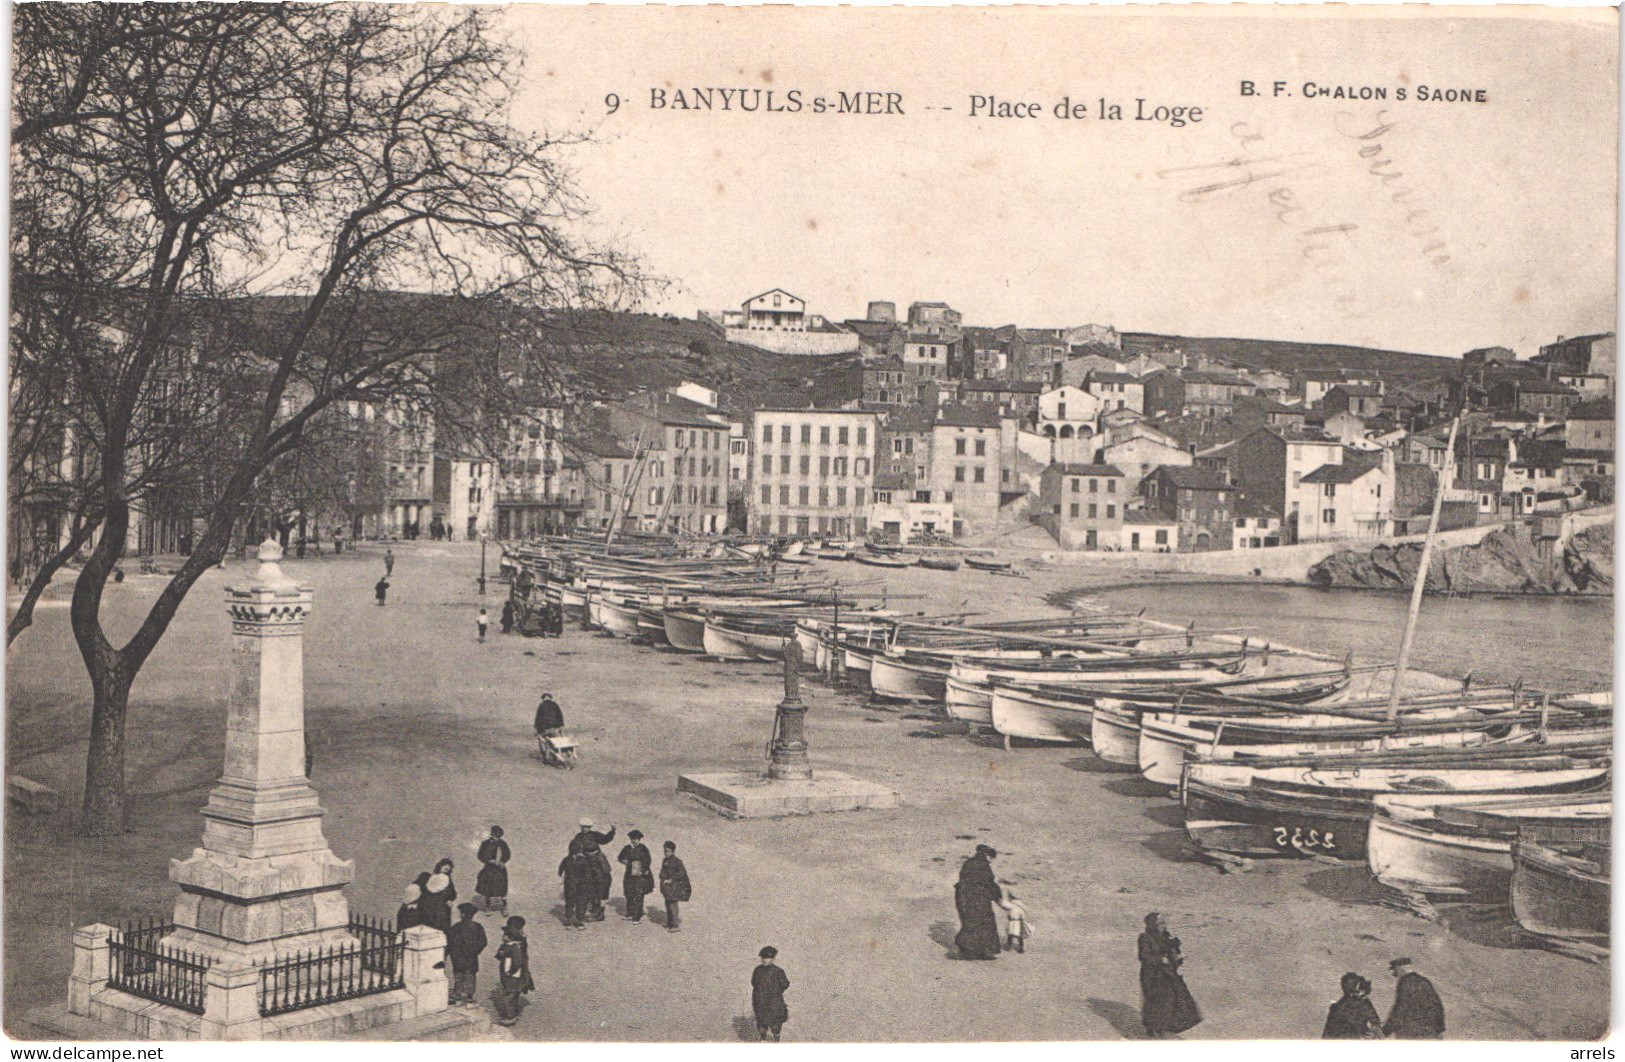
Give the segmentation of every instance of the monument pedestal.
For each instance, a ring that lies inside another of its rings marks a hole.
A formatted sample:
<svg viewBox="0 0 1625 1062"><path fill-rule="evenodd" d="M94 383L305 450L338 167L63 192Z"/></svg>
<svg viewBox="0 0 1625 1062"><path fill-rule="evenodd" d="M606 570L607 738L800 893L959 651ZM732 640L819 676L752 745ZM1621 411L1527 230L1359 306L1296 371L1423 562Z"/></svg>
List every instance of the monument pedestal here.
<svg viewBox="0 0 1625 1062"><path fill-rule="evenodd" d="M784 643L785 698L777 705L768 771L734 771L680 775L677 792L691 796L705 806L729 818L779 817L899 806L902 800L894 790L836 771L812 770L804 728L807 707L800 699L800 643L792 638Z"/></svg>
<svg viewBox="0 0 1625 1062"><path fill-rule="evenodd" d="M902 803L899 794L883 786L839 772L819 769L811 778L790 780L774 779L761 772L745 771L688 774L679 777L678 790L728 818L778 817L833 812L897 807Z"/></svg>

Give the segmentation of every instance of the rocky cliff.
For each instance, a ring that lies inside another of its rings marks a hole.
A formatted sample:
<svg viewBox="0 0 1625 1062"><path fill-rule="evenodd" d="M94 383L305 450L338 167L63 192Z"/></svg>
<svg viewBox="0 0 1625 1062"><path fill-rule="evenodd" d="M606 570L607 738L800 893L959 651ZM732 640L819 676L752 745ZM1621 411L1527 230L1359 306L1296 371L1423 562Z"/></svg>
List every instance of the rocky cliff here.
<svg viewBox="0 0 1625 1062"><path fill-rule="evenodd" d="M1577 532L1559 549L1549 549L1550 556L1541 556L1527 528L1521 526L1492 532L1477 544L1434 551L1425 585L1428 592L1476 592L1612 594L1614 533L1612 524L1600 524ZM1342 550L1309 568L1308 579L1316 585L1410 590L1414 582L1422 551L1421 543L1379 546L1367 551Z"/></svg>

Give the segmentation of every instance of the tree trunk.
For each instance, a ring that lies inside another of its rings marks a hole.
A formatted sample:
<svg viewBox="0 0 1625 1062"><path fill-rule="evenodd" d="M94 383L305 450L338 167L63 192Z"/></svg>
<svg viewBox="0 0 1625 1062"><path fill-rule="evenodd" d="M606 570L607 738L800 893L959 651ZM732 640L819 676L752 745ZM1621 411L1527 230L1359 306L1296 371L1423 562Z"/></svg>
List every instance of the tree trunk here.
<svg viewBox="0 0 1625 1062"><path fill-rule="evenodd" d="M93 672L93 711L80 826L80 833L89 836L107 836L121 834L125 828L125 722L132 676L128 675L119 654L112 653Z"/></svg>

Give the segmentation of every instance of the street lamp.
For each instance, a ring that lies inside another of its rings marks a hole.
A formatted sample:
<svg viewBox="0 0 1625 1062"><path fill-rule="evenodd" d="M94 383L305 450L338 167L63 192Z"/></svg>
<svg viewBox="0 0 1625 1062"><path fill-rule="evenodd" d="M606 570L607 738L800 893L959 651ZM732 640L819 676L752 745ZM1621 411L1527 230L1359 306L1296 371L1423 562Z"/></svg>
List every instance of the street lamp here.
<svg viewBox="0 0 1625 1062"><path fill-rule="evenodd" d="M481 551L481 560L479 582L479 588L481 596L484 597L486 593L486 550L488 538L488 533L482 530L480 535Z"/></svg>

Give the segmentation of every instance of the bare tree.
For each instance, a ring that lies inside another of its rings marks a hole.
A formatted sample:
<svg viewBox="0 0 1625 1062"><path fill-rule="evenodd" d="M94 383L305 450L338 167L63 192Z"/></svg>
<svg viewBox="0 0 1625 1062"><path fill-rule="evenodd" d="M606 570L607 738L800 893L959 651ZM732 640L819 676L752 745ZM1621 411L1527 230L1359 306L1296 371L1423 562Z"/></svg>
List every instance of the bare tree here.
<svg viewBox="0 0 1625 1062"><path fill-rule="evenodd" d="M299 450L328 411L343 403L439 402L476 424L512 398L487 386L503 377L504 361L545 358L547 345L525 340L526 322L571 307L610 306L637 295L641 279L635 264L612 252L584 247L571 232L584 211L551 141L514 129L505 117L517 73L516 56L494 31L493 14L383 5L142 5L121 10L92 4L18 8L13 32L17 69L12 211L23 221L13 240L13 300L19 316L52 322L39 330L40 357L66 369L76 438L88 454L84 511L98 521L95 543L74 586L72 629L93 688L93 710L80 829L94 835L123 830L125 717L132 684L195 581L221 556L266 471ZM192 492L202 533L127 642L114 646L102 622L104 586L128 544L133 504L156 481ZM176 404L209 426L207 452L198 451L198 432L175 429ZM539 364L524 379L549 377ZM286 296L254 298L274 286Z"/></svg>

